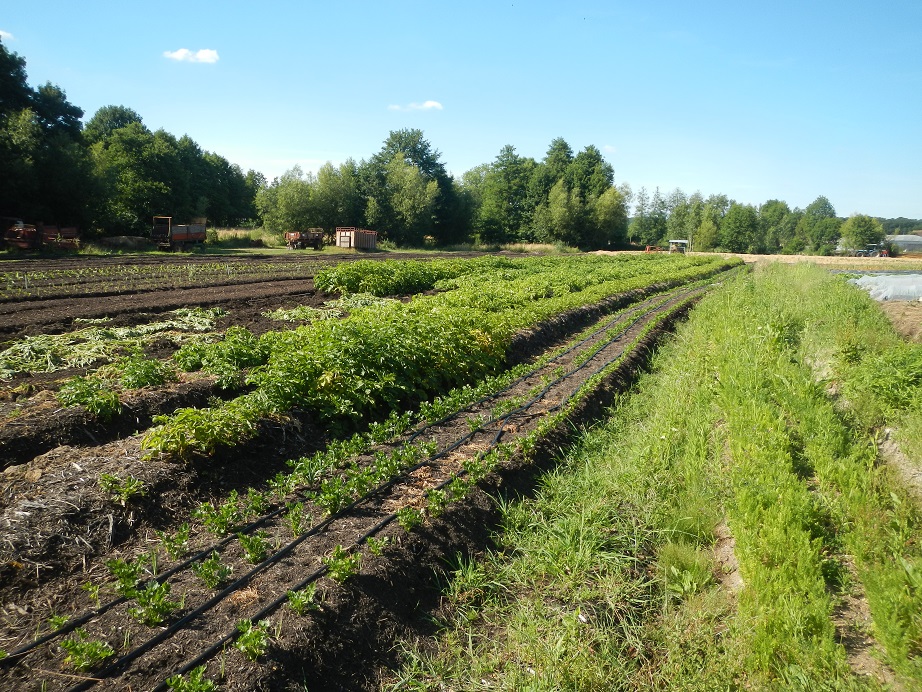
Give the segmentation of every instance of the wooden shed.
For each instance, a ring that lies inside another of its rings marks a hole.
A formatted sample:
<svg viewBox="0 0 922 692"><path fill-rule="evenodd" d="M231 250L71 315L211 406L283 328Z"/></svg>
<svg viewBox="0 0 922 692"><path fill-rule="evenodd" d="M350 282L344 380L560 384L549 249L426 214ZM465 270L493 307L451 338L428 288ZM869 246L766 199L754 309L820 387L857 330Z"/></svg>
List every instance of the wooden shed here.
<svg viewBox="0 0 922 692"><path fill-rule="evenodd" d="M335 230L335 243L336 247L345 248L370 249L376 249L376 244L377 232L366 229L359 229L352 227L337 227Z"/></svg>

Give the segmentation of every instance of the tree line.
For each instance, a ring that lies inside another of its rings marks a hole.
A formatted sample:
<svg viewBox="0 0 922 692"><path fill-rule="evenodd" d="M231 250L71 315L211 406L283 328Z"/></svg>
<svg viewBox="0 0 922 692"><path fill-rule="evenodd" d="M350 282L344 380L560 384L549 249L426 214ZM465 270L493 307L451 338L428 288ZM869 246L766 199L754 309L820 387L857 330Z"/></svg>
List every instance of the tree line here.
<svg viewBox="0 0 922 692"><path fill-rule="evenodd" d="M265 178L254 170L244 174L240 167L202 148L186 135L178 139L162 129L152 132L135 111L123 106L104 106L84 125L83 110L68 101L63 90L50 82L35 89L28 86L25 60L0 44L0 215L63 225L78 225L84 229L110 235L142 233L149 229L152 215L167 214L186 220L202 216L220 225L234 225L256 217L255 198L257 190L265 186Z"/></svg>
<svg viewBox="0 0 922 692"><path fill-rule="evenodd" d="M503 147L492 162L479 165L457 178L448 173L439 153L416 128L390 132L379 151L359 162L349 159L337 167L328 162L313 174L294 167L269 183L260 172L248 171L201 147L188 136L177 138L162 129L152 132L131 108L112 105L101 108L83 125L83 110L67 101L65 92L51 82L32 90L26 80L25 60L0 44L0 215L82 227L103 235L145 233L154 214L169 214L184 222L202 216L217 226L234 226L249 222L275 232L313 227L360 226L374 229L397 245L532 242L549 242L590 249L663 244L676 237L691 241L693 249L762 253L829 253L842 235L850 248L879 241L886 232L907 232L922 225L911 219L879 220L864 216L840 219L828 199L821 196L804 209L790 208L786 202L772 199L759 206L738 203L724 195L687 194L678 188L666 195L615 183L614 169L592 144L576 153L562 137L552 140L542 160L520 156L510 144Z"/></svg>

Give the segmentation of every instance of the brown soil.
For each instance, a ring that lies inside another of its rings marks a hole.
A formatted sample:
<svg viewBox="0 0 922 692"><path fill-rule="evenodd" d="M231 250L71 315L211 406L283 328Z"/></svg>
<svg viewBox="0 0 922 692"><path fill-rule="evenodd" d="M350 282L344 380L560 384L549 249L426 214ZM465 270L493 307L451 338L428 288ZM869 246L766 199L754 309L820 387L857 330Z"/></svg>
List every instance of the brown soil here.
<svg viewBox="0 0 922 692"><path fill-rule="evenodd" d="M922 301L884 301L880 303L881 308L893 324L895 328L906 340L922 344Z"/></svg>
<svg viewBox="0 0 922 692"><path fill-rule="evenodd" d="M431 622L425 615L438 605L438 578L454 555L471 555L488 545L499 516L490 495L526 493L579 423L599 414L618 390L624 389L672 321L679 318L698 295L676 291L665 308L637 302L636 312L614 321L604 315L644 298L639 292L561 317L516 340L509 361L527 362L593 321L624 330L620 338L609 341L605 329L577 350L534 372L497 398L480 402L418 436L444 449L457 439L461 445L327 521L309 502L306 522L319 528L295 541L282 516L267 517L260 524L274 547L289 545L275 560L252 573L236 539L220 541L201 530L193 534L193 551L218 549L239 583L217 598L184 568L169 578L174 597L185 595L180 612L160 628L147 628L126 615L127 608L104 586L98 611L82 583L111 584L105 560L143 556L157 543L156 531L173 532L203 500L221 501L230 490L263 489L286 462L325 447L328 433L298 410L285 419L266 420L253 442L186 464L142 457L139 433L157 412L200 403L215 392L209 379L194 379L160 390L140 393L112 425L96 427L83 413L41 407L0 424L0 447L15 463L0 478L0 648L11 653L49 631L48 616L89 614L85 626L93 636L110 642L121 655L148 640L150 651L107 673L99 689L151 689L214 641L220 643L242 617L270 617L274 627L270 652L253 664L232 648L214 658L203 655L211 678L223 671L222 689L360 689L374 687L378 669L395 664L393 645L399 638L430 634ZM256 333L279 326L260 316L266 310L298 304L318 305L330 297L315 292L309 277L299 279L171 291L152 291L125 297L56 299L20 312L0 310L0 332L5 338L71 328L74 318L106 315L129 324L142 311L155 314L184 305L219 305L232 312L222 325L243 324ZM423 505L426 491L456 475L464 462L496 441L515 441L533 429L574 393L596 368L620 355L624 362L571 416L544 436L529 456L516 455L478 484L466 498L409 535L392 520L397 507ZM322 609L304 618L272 605L317 568L336 545L349 546L369 531L392 540L381 558L367 554L360 574L343 585L321 580ZM0 689L66 689L79 682L63 661L59 638L6 661ZM587 366L548 390L531 406L472 433L472 420L489 420L499 404L525 397L559 368L575 368L576 353L587 353ZM98 487L103 473L138 478L146 483L147 494L120 505ZM672 315L636 345L642 329L666 309ZM162 555L158 576L172 564ZM371 464L370 452L359 463Z"/></svg>

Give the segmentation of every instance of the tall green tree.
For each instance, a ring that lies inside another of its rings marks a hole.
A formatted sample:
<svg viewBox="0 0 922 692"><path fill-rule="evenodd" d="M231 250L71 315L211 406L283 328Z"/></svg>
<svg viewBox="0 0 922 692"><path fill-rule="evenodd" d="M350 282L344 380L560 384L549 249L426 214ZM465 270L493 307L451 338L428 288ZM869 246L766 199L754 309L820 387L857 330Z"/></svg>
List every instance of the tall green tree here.
<svg viewBox="0 0 922 692"><path fill-rule="evenodd" d="M90 145L107 139L117 130L134 123L143 124L141 116L131 109L124 106L109 105L99 108L86 124L83 130L83 136Z"/></svg>
<svg viewBox="0 0 922 692"><path fill-rule="evenodd" d="M534 160L519 156L511 145L506 145L502 149L485 176L481 193L481 205L475 224L475 229L482 242L512 242L520 239L520 234L528 219L527 190L529 178L536 164Z"/></svg>
<svg viewBox="0 0 922 692"><path fill-rule="evenodd" d="M756 253L760 251L760 233L758 213L754 207L733 202L730 206L721 224L719 232L719 247L731 252L748 253Z"/></svg>
<svg viewBox="0 0 922 692"><path fill-rule="evenodd" d="M845 247L855 249L864 249L868 244L879 243L885 238L885 232L883 226L877 219L866 215L854 214L847 219L840 228L842 243Z"/></svg>

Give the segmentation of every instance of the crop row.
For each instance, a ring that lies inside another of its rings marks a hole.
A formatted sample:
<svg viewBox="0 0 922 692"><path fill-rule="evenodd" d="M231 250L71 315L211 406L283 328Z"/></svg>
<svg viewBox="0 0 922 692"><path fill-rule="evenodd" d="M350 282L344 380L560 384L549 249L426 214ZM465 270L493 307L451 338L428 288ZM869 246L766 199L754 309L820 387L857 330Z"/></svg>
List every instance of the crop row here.
<svg viewBox="0 0 922 692"><path fill-rule="evenodd" d="M477 261L458 261L466 272L452 279L433 280L442 290L434 295L419 296L411 302L383 301L368 307L355 307L345 319L316 321L292 330L268 332L258 338L236 329L224 343L203 346L197 359L190 359L189 367L204 366L231 382L246 367L245 384L252 389L246 394L211 408L179 410L148 433L143 445L153 452L185 456L194 453L211 454L218 446L236 444L251 438L261 417L285 414L294 407L310 410L329 425L351 427L360 421L381 419L444 391L478 380L503 368L508 347L517 332L567 310L595 303L611 295L660 284L689 282L735 263L727 260L676 257L658 258L559 257L511 259L507 266L493 267Z"/></svg>
<svg viewBox="0 0 922 692"><path fill-rule="evenodd" d="M71 296L76 292L99 294L158 289L180 288L238 282L242 280L296 278L309 276L325 264L318 261L294 262L212 262L206 263L110 264L72 269L55 269L40 271L9 271L0 273L0 301Z"/></svg>
<svg viewBox="0 0 922 692"><path fill-rule="evenodd" d="M85 589L96 601L95 617L127 600L126 613L147 626L157 626L185 606L185 599L174 600L167 577L190 564L193 572L209 589L221 590L231 578L231 571L218 554L234 543L247 562L258 566L235 580L242 584L274 559L269 554L278 548L278 541L300 540L315 512L308 512L304 502L309 498L328 515L336 513L374 487L406 472L432 452L428 445L403 445L394 447L392 453L377 453L371 466L344 463L350 455L402 433L412 423L408 414L393 416L385 425L373 425L369 432L331 446L328 450L294 463L292 474L275 478L267 494L250 489L245 496L233 493L221 504L203 503L194 514L198 524L216 537L229 536L215 545L195 548L197 555L159 574L156 551L133 560L110 560L107 565L115 580L111 587L120 598L103 606L99 602L100 584L87 584ZM115 653L113 648L81 628L84 618L76 618L69 623L49 622L60 629L42 638L74 632L60 643L69 654L66 662L79 670L94 669ZM456 500L500 458L499 453L482 454L466 463L460 475L428 491L424 513L436 517L448 503ZM422 409L417 420L439 417L520 377L528 368L521 366L477 388L460 389ZM592 339L615 340L636 320L633 307L622 317L608 317L605 324L575 338L576 345L584 345ZM338 547L325 559L323 571L338 582L346 579L358 569L359 555ZM174 561L192 551L189 524L184 524L174 535L161 535L161 547ZM299 615L314 606L314 588L306 584L288 592L288 605ZM105 478L108 490L124 504L145 490L127 479ZM420 522L425 514L418 509L406 507L393 514L387 521L398 521L407 531ZM260 526L272 517L289 531L292 538L281 538L278 528L271 537ZM238 648L248 655L246 633L260 625L256 616L237 635ZM373 537L384 525L384 521L362 540L373 554L379 552L383 544ZM289 497L296 487L317 488L298 499ZM666 299L655 299L636 314L659 308ZM504 421L515 407L494 415L501 430ZM547 364L567 351L562 350L541 360ZM589 358L581 358L574 372L582 368ZM545 385L534 397L539 400L549 385ZM336 466L341 470L334 475L327 476ZM624 344L622 353L630 350L630 344ZM660 318L655 318L648 327L652 328ZM142 588L140 582L152 577ZM590 346L593 353L600 347Z"/></svg>

